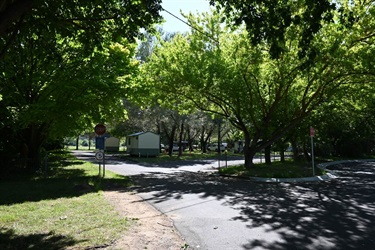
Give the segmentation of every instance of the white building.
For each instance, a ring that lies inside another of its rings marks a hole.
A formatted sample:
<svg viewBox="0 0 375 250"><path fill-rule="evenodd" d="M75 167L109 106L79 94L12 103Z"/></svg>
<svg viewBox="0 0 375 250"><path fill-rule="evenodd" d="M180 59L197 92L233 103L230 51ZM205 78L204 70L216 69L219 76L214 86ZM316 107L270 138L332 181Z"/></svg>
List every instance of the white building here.
<svg viewBox="0 0 375 250"><path fill-rule="evenodd" d="M110 138L105 139L105 150L108 151L116 152L119 151L120 141L118 138L112 137L108 137Z"/></svg>
<svg viewBox="0 0 375 250"><path fill-rule="evenodd" d="M150 132L137 132L139 133L132 134L127 136L127 140L126 144L127 148L127 152L131 155L142 156L156 156L160 154L160 135Z"/></svg>

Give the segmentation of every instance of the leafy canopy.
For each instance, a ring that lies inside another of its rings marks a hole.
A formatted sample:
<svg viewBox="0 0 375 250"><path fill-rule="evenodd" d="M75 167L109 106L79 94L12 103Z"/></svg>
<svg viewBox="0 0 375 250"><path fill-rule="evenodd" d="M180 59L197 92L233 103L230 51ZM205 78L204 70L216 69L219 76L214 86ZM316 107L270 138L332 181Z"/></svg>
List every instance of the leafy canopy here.
<svg viewBox="0 0 375 250"><path fill-rule="evenodd" d="M143 80L152 97L166 104L176 104L184 109L190 105L224 117L244 133L246 143L245 154L251 156L273 143L299 124L320 105L341 90L343 85L356 83L365 84L373 83L374 70L373 61L369 60L374 54L374 7L370 5L347 6L348 10L361 17L349 28L339 22L325 24L311 41L312 48L320 48L313 57L299 57L299 37L305 32L300 26L292 25L286 30L284 51L278 58L268 55L273 44L267 43L255 44L248 40L249 32L241 27L229 32L233 27L225 26L221 21L224 15L219 12L189 17L189 22L200 28L206 34L192 30L191 34L186 36L178 35L170 42L163 43L157 48L149 61L142 66ZM338 10L333 18L338 20L341 15Z"/></svg>
<svg viewBox="0 0 375 250"><path fill-rule="evenodd" d="M58 37L61 39L65 38L74 39L81 44L87 53L91 53L95 47L101 48L106 43L115 42L125 38L132 42L140 33L140 28L149 28L155 23L160 21L161 0L131 0L127 1L115 0L101 0L91 1L69 0L60 1L54 0L50 1L40 0L5 0L0 6L0 59L15 41L15 38L25 32L31 31L36 34L47 34L53 40Z"/></svg>
<svg viewBox="0 0 375 250"><path fill-rule="evenodd" d="M210 0L211 5L216 5L219 9L223 9L225 14L224 18L234 25L238 26L245 24L248 34L253 45L259 44L262 42L266 42L270 44L269 48L269 52L273 58L278 58L285 49L288 29L293 26L299 26L302 31L297 35L296 40L298 41L299 57L313 56L311 48L313 38L320 30L324 22L331 22L333 17L332 12L335 8L335 4L329 0L277 0Z"/></svg>

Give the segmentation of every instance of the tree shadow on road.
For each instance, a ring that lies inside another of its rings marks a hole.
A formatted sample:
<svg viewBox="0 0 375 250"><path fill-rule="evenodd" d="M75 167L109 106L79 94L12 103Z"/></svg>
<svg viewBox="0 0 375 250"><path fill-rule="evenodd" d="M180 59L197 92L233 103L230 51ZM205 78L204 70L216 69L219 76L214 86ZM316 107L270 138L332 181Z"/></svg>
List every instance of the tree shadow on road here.
<svg viewBox="0 0 375 250"><path fill-rule="evenodd" d="M293 183L259 183L229 178L224 178L204 173L194 173L186 172L175 174L161 174L134 176L133 181L137 184L132 188L139 193L148 192L155 192L151 202L159 203L169 199L180 199L185 194L196 194L203 198L213 198L223 201L223 205L239 211L239 215L229 219L244 222L249 230L248 243L243 245L243 249L273 249L277 250L288 249L375 249L375 195L374 191L375 183L375 163L357 163L354 167L352 162L350 166L343 164L334 167L340 172L341 178L325 182ZM271 231L274 237L267 238L260 236L250 235L253 230L262 230L266 237ZM350 171L345 168L352 169L355 167L355 171Z"/></svg>

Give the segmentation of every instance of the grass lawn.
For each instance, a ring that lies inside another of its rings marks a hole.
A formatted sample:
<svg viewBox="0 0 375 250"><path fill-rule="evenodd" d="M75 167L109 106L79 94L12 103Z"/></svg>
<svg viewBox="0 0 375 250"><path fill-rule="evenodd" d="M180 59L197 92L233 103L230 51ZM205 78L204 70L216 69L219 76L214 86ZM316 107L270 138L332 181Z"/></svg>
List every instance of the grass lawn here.
<svg viewBox="0 0 375 250"><path fill-rule="evenodd" d="M108 245L119 237L129 226L130 221L120 217L103 197L102 189L111 185L129 185L129 180L125 177L116 175L107 170L105 179L99 179L97 167L89 163L84 163L76 160L66 153L53 154L48 175L22 176L15 177L0 182L0 249L84 249L88 248L92 249Z"/></svg>
<svg viewBox="0 0 375 250"><path fill-rule="evenodd" d="M228 168L222 168L219 170L219 174L230 175L245 177L254 177L277 178L295 178L308 177L313 176L313 172L311 164L307 166L305 162L300 162L286 161L284 162L274 162L270 165L263 163L259 164L255 164L252 169L247 169L243 166L245 165L226 167ZM315 167L315 175L320 175L324 174L321 169Z"/></svg>

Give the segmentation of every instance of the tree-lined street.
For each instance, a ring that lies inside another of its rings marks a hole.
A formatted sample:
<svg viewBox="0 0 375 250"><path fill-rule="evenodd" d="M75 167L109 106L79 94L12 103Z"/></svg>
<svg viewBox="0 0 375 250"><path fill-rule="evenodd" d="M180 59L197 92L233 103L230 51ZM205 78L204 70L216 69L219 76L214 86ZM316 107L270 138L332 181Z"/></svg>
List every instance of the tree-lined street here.
<svg viewBox="0 0 375 250"><path fill-rule="evenodd" d="M375 249L374 161L339 163L332 167L341 177L327 181L288 183L264 183L252 181L258 178L324 178L315 175L314 161L375 158L375 0L204 0L212 6L208 12L181 13L186 23L165 9L162 0L104 0L88 1L3 0L0 5L0 178L3 190L16 190L17 196L10 192L1 207L7 213L0 219L1 238L8 240L3 246L29 248L43 244L45 237L49 237L49 249L56 249L53 236L64 240L64 246L77 246L86 241L89 249L113 246L117 234L110 242L94 243L97 237L75 238L75 231L56 230L48 218L36 222L27 207L35 200L48 203L51 213L38 209L42 215L58 213L61 206L74 207L74 197L86 199L86 194L99 195L108 187L127 186L132 178L132 191L172 219L189 244L190 249L325 249ZM161 12L167 12L190 27L188 32L167 33L162 30ZM69 154L74 146L77 158L98 164L97 160L105 158L105 169L123 175L103 180L104 172L98 176L89 163L83 164ZM79 221L63 216L52 216L71 223L71 227L60 229L74 229ZM155 161L145 160L149 163L137 163L133 156L156 157ZM77 151L79 147L98 150L94 160L94 152ZM123 151L123 160L108 153ZM234 174L247 179L222 177ZM59 205L55 207L49 197L58 200ZM18 209L27 212L18 218ZM29 195L28 185L36 187ZM59 197L69 198L66 205ZM227 164L235 167L222 170ZM91 231L86 225L81 231ZM223 176L216 174L217 167Z"/></svg>

